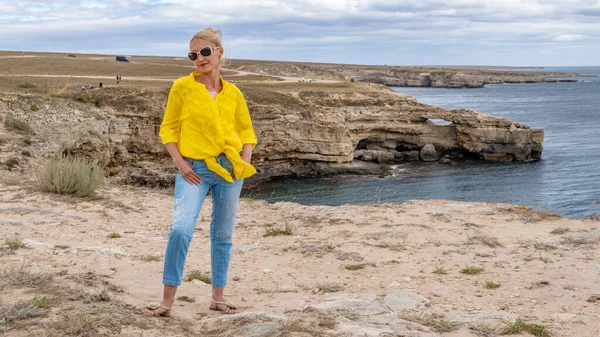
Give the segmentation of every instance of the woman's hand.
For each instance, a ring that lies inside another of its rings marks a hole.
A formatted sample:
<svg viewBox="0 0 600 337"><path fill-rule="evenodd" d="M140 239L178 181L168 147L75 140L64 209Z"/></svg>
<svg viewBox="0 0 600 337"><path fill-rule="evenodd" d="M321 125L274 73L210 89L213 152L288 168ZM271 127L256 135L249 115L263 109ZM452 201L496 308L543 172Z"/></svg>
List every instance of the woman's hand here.
<svg viewBox="0 0 600 337"><path fill-rule="evenodd" d="M201 184L202 180L196 173L193 169L193 165L186 161L186 160L183 159L176 162L177 169L178 169L182 177L189 183L197 186Z"/></svg>
<svg viewBox="0 0 600 337"><path fill-rule="evenodd" d="M244 144L243 147L242 155L241 156L242 160L249 164L251 163L252 151L252 144Z"/></svg>

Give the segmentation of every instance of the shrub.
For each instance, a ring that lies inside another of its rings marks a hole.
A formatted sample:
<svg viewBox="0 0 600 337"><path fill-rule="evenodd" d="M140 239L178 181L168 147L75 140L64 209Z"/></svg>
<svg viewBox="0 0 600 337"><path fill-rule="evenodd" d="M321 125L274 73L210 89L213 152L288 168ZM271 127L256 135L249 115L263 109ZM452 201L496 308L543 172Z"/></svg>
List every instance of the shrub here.
<svg viewBox="0 0 600 337"><path fill-rule="evenodd" d="M81 95L77 97L76 100L83 103L87 103L89 102L89 98L86 96Z"/></svg>
<svg viewBox="0 0 600 337"><path fill-rule="evenodd" d="M4 164L10 169L12 169L19 165L19 160L17 158L13 157L11 157L6 160Z"/></svg>
<svg viewBox="0 0 600 337"><path fill-rule="evenodd" d="M35 85L34 85L30 83L26 82L26 83L19 84L18 87L20 88L27 89L31 89L35 88Z"/></svg>
<svg viewBox="0 0 600 337"><path fill-rule="evenodd" d="M68 54L67 57L73 58L77 58L78 57L74 54Z"/></svg>
<svg viewBox="0 0 600 337"><path fill-rule="evenodd" d="M39 111L39 107L37 105L33 104L30 106L31 111Z"/></svg>
<svg viewBox="0 0 600 337"><path fill-rule="evenodd" d="M103 176L103 170L101 166L84 158L76 157L62 157L59 159L51 159L46 162L39 168L35 177L37 187L40 191L80 197L86 197L92 195L97 188L102 184Z"/></svg>
<svg viewBox="0 0 600 337"><path fill-rule="evenodd" d="M29 145L33 144L32 143L32 140L27 138L23 140L24 144Z"/></svg>
<svg viewBox="0 0 600 337"><path fill-rule="evenodd" d="M22 240L20 237L16 236L16 237L9 239L7 239L5 240L6 244L10 250L16 250L27 247L25 243L24 244Z"/></svg>
<svg viewBox="0 0 600 337"><path fill-rule="evenodd" d="M10 130L25 134L28 134L33 132L32 128L25 122L16 118L11 117L7 117L5 121L5 127L9 130Z"/></svg>
<svg viewBox="0 0 600 337"><path fill-rule="evenodd" d="M30 157L31 155L32 154L28 151L21 151L20 155L21 154L23 156Z"/></svg>
<svg viewBox="0 0 600 337"><path fill-rule="evenodd" d="M93 100L94 105L99 108L103 106L104 106L104 98L102 97L98 97Z"/></svg>

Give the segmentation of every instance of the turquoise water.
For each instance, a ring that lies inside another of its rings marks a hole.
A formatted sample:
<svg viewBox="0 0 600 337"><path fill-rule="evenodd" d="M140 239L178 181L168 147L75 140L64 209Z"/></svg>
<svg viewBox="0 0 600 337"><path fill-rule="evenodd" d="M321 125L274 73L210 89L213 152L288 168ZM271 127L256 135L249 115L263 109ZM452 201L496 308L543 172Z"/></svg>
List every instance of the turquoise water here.
<svg viewBox="0 0 600 337"><path fill-rule="evenodd" d="M415 97L422 103L453 109L458 108L472 109L492 116L505 117L520 123L545 130L544 150L542 161L527 163L508 163L464 162L454 166L418 163L396 165L391 176L382 178L349 176L321 179L307 178L279 179L263 183L248 190L245 195L274 202L284 200L309 205L319 204L326 205L388 203L400 203L412 199L447 199L468 201L504 202L526 205L572 217L583 217L593 212L600 213L600 205L594 207L593 202L600 200L600 77L578 77L579 82L565 83L508 84L488 85L483 88L470 89L420 88L395 87L395 91ZM583 74L600 75L600 67L563 67L542 69L542 71L571 71Z"/></svg>

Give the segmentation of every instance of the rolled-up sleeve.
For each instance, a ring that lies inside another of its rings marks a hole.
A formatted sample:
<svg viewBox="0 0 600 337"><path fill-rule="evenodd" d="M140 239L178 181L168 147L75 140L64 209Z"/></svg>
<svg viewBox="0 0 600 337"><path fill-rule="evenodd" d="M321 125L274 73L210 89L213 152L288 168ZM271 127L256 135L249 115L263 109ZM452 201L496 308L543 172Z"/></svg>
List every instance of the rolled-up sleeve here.
<svg viewBox="0 0 600 337"><path fill-rule="evenodd" d="M180 86L175 82L170 91L162 123L160 129L160 137L163 144L172 143L179 143L181 135L181 120L182 100Z"/></svg>
<svg viewBox="0 0 600 337"><path fill-rule="evenodd" d="M255 132L253 128L249 111L245 100L243 95L240 91L238 94L238 100L236 105L235 120L235 130L241 140L242 144L252 144L253 150L258 141Z"/></svg>

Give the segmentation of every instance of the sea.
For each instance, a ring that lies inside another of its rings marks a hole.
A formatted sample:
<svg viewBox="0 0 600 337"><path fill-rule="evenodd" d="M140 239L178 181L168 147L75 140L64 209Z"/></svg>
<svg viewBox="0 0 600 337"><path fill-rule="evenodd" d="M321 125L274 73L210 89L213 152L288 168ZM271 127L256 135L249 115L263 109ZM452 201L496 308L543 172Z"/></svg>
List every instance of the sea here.
<svg viewBox="0 0 600 337"><path fill-rule="evenodd" d="M384 177L340 176L329 178L286 178L271 180L252 187L244 192L244 196L266 200L270 202L287 201L308 205L327 205L401 203L407 200L422 199L441 199L482 202L497 202L519 204L573 218L582 218L600 214L600 168L600 67L544 67L541 71L576 72L584 76L571 78L577 82L516 84L490 84L482 88L460 89L418 87L392 87L395 91L415 97L421 103L452 109L464 108L474 110L488 115L506 118L545 131L542 160L523 163L494 163L482 161L461 162L454 166L436 163L407 163L393 166L392 174Z"/></svg>

